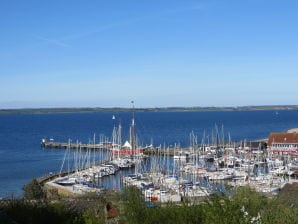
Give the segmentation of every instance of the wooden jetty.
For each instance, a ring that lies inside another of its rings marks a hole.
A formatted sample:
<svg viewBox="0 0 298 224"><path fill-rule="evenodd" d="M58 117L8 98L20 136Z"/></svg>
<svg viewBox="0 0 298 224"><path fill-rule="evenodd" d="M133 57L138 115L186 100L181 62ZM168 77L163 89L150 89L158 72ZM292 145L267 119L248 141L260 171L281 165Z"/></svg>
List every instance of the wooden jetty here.
<svg viewBox="0 0 298 224"><path fill-rule="evenodd" d="M103 143L90 144L82 143L65 142L61 142L47 141L46 139L42 139L41 144L41 146L44 148L57 149L65 149L69 148L72 149L83 149L85 150L89 149L93 150L104 149L108 149L112 147L112 143L107 142Z"/></svg>
<svg viewBox="0 0 298 224"><path fill-rule="evenodd" d="M41 145L43 148L50 149L68 149L66 148L75 149L81 149L86 150L90 149L91 150L108 149L112 148L112 143L108 142L92 144L65 142L60 142L50 141L43 139L41 141ZM157 155L162 156L160 155L170 156L174 156L174 151L173 149L167 150L163 150L159 148L149 147L145 147L143 153L146 155Z"/></svg>

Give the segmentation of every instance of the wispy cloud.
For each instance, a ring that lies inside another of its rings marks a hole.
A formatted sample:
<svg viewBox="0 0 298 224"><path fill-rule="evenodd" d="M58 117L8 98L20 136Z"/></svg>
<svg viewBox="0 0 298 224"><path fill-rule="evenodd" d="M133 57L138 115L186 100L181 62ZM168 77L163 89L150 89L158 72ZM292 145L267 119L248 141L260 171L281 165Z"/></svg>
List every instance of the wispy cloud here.
<svg viewBox="0 0 298 224"><path fill-rule="evenodd" d="M181 14L193 11L200 11L204 9L205 8L201 5L196 4L188 7L180 8L173 8L165 9L157 13L154 13L150 15L146 16L117 21L116 22L100 26L99 28L88 32L79 33L77 34L73 34L68 36L64 36L61 40L64 41L71 40L75 40L79 39L98 34L99 33L109 30L122 27L132 25L141 22L149 21L157 19L166 16L170 16L174 15Z"/></svg>
<svg viewBox="0 0 298 224"><path fill-rule="evenodd" d="M38 35L34 35L34 38L41 40L45 42L47 42L54 45L67 48L68 47L69 47L71 46L67 44L62 41L56 39L52 39L44 37Z"/></svg>
<svg viewBox="0 0 298 224"><path fill-rule="evenodd" d="M195 4L197 5L188 6L190 7L178 8L164 10L164 12L162 13L159 14L161 15L171 15L185 13L193 11L202 11L204 8L205 7L201 4Z"/></svg>
<svg viewBox="0 0 298 224"><path fill-rule="evenodd" d="M87 37L92 36L105 31L123 27L133 25L140 22L144 22L154 20L161 18L165 16L171 16L186 13L193 11L200 11L204 9L204 7L200 4L201 5L198 4L194 5L182 8L171 8L165 9L159 12L144 16L117 21L109 24L103 25L99 27L96 29L89 31L70 35L59 38L55 38L55 39L45 37L38 35L34 35L34 37L38 39L60 47L70 47L70 45L66 44L65 41L82 39Z"/></svg>
<svg viewBox="0 0 298 224"><path fill-rule="evenodd" d="M72 35L65 36L60 40L64 41L71 40L75 40L83 38L94 35L98 33L99 33L116 28L117 28L130 25L136 22L142 20L139 18L134 18L136 19L123 20L116 22L104 25L101 26L94 30L89 31L75 34L70 34Z"/></svg>

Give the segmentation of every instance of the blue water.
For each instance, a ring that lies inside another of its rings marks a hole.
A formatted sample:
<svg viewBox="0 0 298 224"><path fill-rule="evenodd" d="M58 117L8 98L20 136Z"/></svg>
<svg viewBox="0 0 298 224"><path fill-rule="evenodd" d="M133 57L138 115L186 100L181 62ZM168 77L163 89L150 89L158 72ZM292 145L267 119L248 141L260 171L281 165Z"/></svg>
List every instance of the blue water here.
<svg viewBox="0 0 298 224"><path fill-rule="evenodd" d="M42 138L52 138L56 141L68 141L68 139L85 143L92 141L95 133L98 142L100 134L110 137L114 126L121 120L123 128L124 135L123 139L127 139L129 126L131 115L130 113L74 113L72 114L22 114L0 115L0 197L7 197L11 195L18 196L22 196L22 186L33 178L42 176L51 172L59 172L65 151L54 149L52 150L40 148L40 142ZM298 127L298 110L289 110L276 112L277 111L241 111L219 112L156 112L136 113L136 129L138 137L143 145L152 143L156 146L163 144L170 146L178 143L184 146L188 145L189 139L189 134L192 130L198 137L199 143L205 130L206 138L211 136L216 124L219 130L224 127L225 138L229 133L233 140L251 140L267 138L270 132L277 132L284 131L288 129ZM112 120L112 114L116 115L116 120Z"/></svg>

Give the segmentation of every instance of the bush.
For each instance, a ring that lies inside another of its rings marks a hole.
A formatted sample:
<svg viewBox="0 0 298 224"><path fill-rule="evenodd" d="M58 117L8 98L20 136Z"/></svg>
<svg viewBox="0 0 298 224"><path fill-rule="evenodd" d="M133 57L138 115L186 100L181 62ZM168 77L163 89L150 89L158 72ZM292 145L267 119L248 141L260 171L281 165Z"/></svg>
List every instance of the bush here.
<svg viewBox="0 0 298 224"><path fill-rule="evenodd" d="M9 218L15 222L13 223L28 224L52 223L61 224L78 224L83 223L83 220L81 214L74 211L70 209L66 206L60 203L46 204L48 203L39 203L30 201L20 200L13 200L3 209Z"/></svg>
<svg viewBox="0 0 298 224"><path fill-rule="evenodd" d="M201 203L169 203L165 204L155 203L148 207L140 190L135 187L128 187L120 194L116 192L107 192L103 195L88 195L74 199L68 199L56 201L42 200L12 200L1 208L3 216L0 212L0 223L10 223L11 219L17 223L28 223L32 224L39 223L67 223L82 224L103 223L107 222L105 208L108 202L111 202L120 213L120 221L117 223L140 224L168 223L175 224L181 223L191 224L210 223L214 224L218 223L223 224L227 223L231 224L235 223L254 224L281 223L285 224L289 223L298 223L298 208L294 202L297 200L296 194L292 195L293 192L289 191L276 197L269 198L247 187L239 188L230 196L224 194L218 195L214 194ZM37 181L35 179L24 188L26 197L29 199L44 198L45 196ZM290 197L291 199L290 203L287 202ZM114 221L109 219L107 221Z"/></svg>
<svg viewBox="0 0 298 224"><path fill-rule="evenodd" d="M141 192L138 188L134 187L128 187L124 190L123 194L123 198L122 199L124 203L125 223L144 223L144 222L146 215L146 207L144 198L141 193Z"/></svg>
<svg viewBox="0 0 298 224"><path fill-rule="evenodd" d="M44 199L46 198L46 194L39 182L35 179L33 179L30 183L26 184L23 189L24 191L24 198L27 199L31 200L32 199Z"/></svg>

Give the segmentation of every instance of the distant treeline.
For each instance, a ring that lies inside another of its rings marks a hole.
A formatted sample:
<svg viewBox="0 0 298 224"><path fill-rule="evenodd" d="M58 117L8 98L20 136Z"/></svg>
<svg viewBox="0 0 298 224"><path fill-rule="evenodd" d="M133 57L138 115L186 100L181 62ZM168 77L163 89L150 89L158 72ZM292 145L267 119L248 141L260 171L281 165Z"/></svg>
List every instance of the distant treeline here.
<svg viewBox="0 0 298 224"><path fill-rule="evenodd" d="M228 107L167 107L145 108L134 108L134 112L183 112L206 111L237 111L260 110L298 110L298 105L268 105L266 106L250 106ZM108 112L131 112L133 108L110 107L112 108L90 107L80 107L76 108L34 108L12 109L0 109L0 114L36 114L57 113L85 113Z"/></svg>

